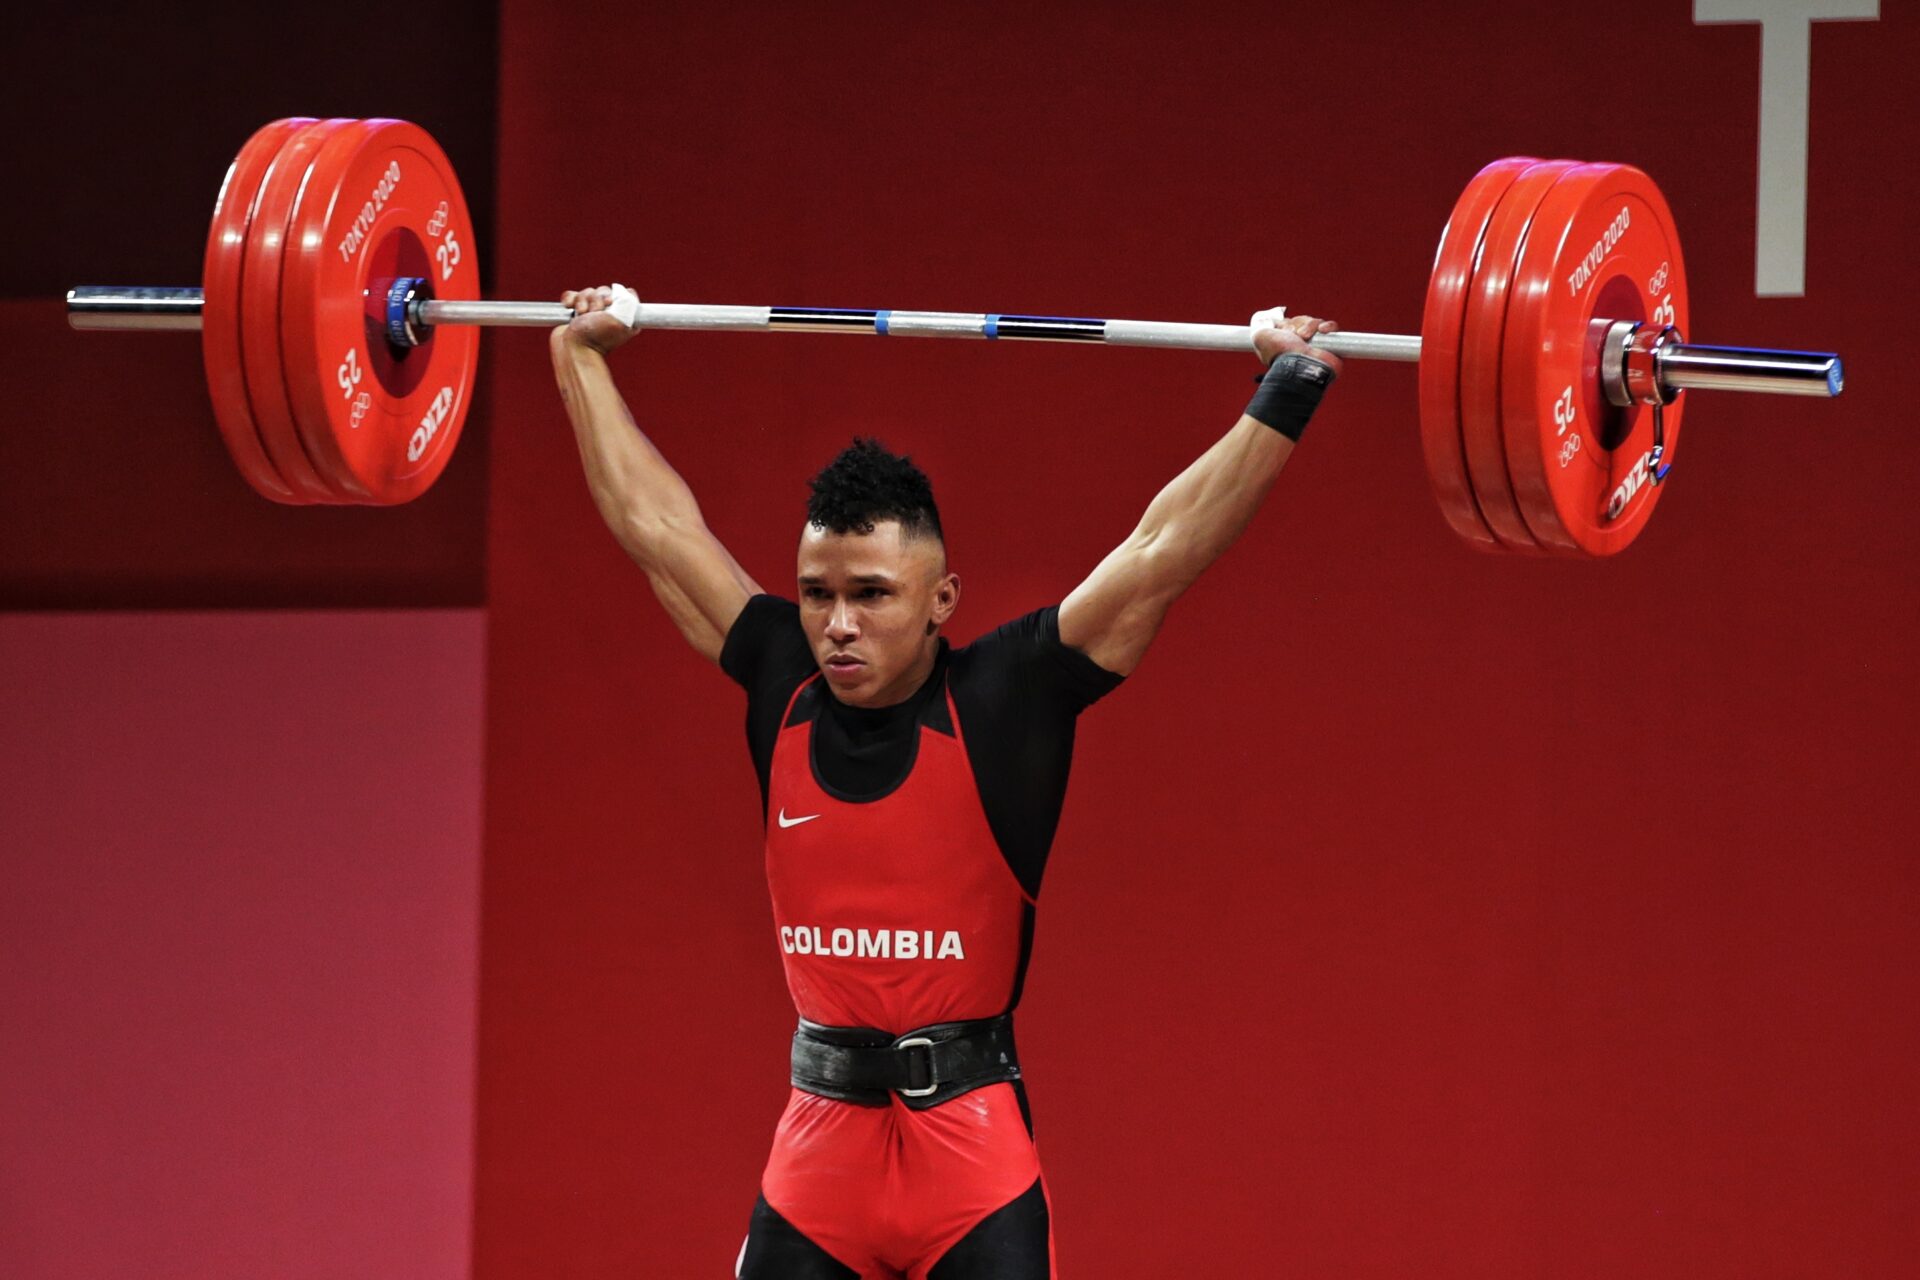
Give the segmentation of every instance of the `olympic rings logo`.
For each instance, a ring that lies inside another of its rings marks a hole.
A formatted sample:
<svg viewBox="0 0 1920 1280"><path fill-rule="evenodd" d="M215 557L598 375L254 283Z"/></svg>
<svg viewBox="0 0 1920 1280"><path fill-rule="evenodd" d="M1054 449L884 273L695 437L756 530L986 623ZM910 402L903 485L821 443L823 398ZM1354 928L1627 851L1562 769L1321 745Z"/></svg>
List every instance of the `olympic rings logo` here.
<svg viewBox="0 0 1920 1280"><path fill-rule="evenodd" d="M1567 437L1560 447L1558 455L1559 466L1564 470L1582 448L1581 436L1577 433Z"/></svg>
<svg viewBox="0 0 1920 1280"><path fill-rule="evenodd" d="M440 200L434 213L427 223L427 235L429 239L438 237L447 224L450 218L450 210L448 201Z"/></svg>
<svg viewBox="0 0 1920 1280"><path fill-rule="evenodd" d="M1648 292L1657 295L1663 292L1670 278L1670 262L1663 262L1648 282Z"/></svg>
<svg viewBox="0 0 1920 1280"><path fill-rule="evenodd" d="M372 399L369 393L362 391L354 401L350 414L350 427L358 430L371 407Z"/></svg>

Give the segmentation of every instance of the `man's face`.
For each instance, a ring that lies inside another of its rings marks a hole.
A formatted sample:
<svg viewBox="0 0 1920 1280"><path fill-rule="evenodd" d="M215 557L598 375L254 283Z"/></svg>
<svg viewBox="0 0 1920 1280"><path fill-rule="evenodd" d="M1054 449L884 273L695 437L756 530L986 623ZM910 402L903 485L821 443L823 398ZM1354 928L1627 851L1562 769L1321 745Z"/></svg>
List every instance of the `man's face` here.
<svg viewBox="0 0 1920 1280"><path fill-rule="evenodd" d="M836 697L852 706L887 706L907 699L924 678L938 641L932 631L948 619L958 601L959 579L947 571L943 545L934 537L906 538L898 521L881 521L870 534L830 532L808 524L803 532L798 553L798 583L801 620L815 657Z"/></svg>

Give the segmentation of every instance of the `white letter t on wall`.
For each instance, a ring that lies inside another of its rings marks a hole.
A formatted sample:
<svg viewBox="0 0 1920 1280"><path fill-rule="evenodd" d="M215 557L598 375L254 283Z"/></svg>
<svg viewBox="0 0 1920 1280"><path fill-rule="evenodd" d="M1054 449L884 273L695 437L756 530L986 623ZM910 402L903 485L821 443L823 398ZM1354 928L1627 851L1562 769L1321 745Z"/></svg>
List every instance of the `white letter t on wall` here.
<svg viewBox="0 0 1920 1280"><path fill-rule="evenodd" d="M1824 20L1878 20L1878 0L1694 0L1694 19L1697 24L1758 22L1762 27L1757 199L1755 295L1759 296L1801 296L1804 292L1807 161L1811 23Z"/></svg>

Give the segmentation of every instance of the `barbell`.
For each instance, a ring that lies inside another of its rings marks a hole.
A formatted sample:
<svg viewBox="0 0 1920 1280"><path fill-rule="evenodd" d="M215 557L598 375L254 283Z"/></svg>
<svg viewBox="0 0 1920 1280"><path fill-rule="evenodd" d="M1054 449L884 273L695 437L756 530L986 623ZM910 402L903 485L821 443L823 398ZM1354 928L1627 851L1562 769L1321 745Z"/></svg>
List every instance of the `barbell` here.
<svg viewBox="0 0 1920 1280"><path fill-rule="evenodd" d="M1512 157L1485 166L1456 201L1437 250L1418 336L1341 331L1315 340L1341 357L1418 362L1420 435L1433 490L1449 526L1483 550L1602 556L1623 550L1646 525L1676 454L1686 391L1715 389L1833 397L1842 389L1842 363L1836 354L1702 346L1683 339L1691 318L1681 249L1668 205L1648 176L1632 166ZM477 383L478 325L554 327L573 315L562 303L480 300L472 221L447 156L423 129L404 120L284 118L248 138L229 169L214 208L200 288L78 286L66 296L75 329L199 329L214 418L236 467L260 494L283 503L399 504L422 494L447 466ZM1252 326L989 313L641 303L637 328L793 332L1027 341L1252 352Z"/></svg>

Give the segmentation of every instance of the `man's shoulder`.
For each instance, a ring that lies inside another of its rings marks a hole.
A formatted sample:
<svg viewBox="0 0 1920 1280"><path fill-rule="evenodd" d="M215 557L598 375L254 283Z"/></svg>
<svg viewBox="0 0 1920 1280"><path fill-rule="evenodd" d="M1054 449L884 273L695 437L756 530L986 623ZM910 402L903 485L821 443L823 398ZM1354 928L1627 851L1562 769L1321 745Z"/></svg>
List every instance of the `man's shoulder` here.
<svg viewBox="0 0 1920 1280"><path fill-rule="evenodd" d="M1010 619L978 635L966 644L952 649L951 661L959 665L974 666L1037 652L1059 645L1056 603Z"/></svg>
<svg viewBox="0 0 1920 1280"><path fill-rule="evenodd" d="M966 688L992 698L1012 700L1015 704L1031 704L1034 710L1050 705L1064 705L1075 712L1117 687L1122 678L1097 666L1087 655L1064 644L1059 636L1057 603L1015 617L952 652L951 671L956 690Z"/></svg>
<svg viewBox="0 0 1920 1280"><path fill-rule="evenodd" d="M798 614L797 602L763 592L750 598L730 627L721 647L720 666L732 679L751 690L771 676L784 675L789 668L797 670L811 665L811 653Z"/></svg>
<svg viewBox="0 0 1920 1280"><path fill-rule="evenodd" d="M790 621L795 625L799 625L797 602L779 595L763 592L749 597L736 621L735 627L743 621L766 623Z"/></svg>

